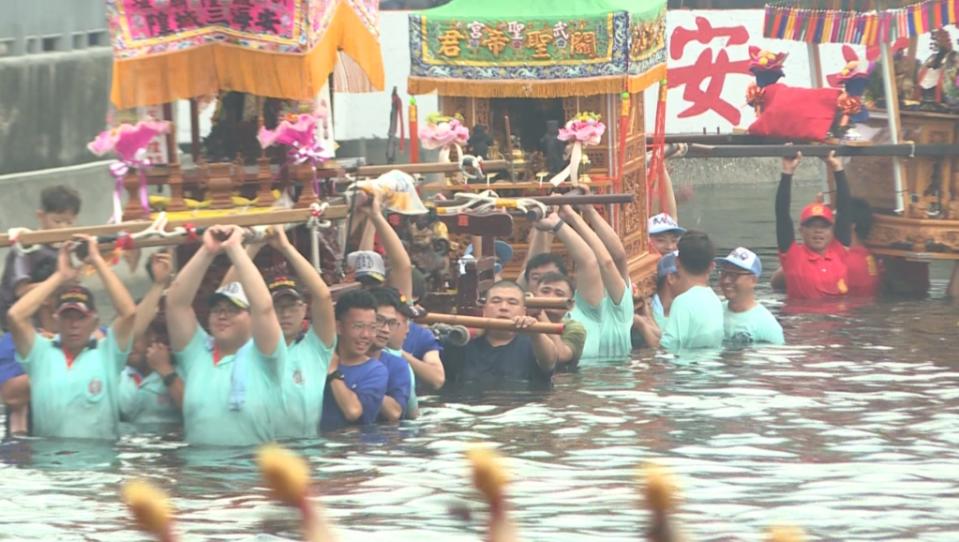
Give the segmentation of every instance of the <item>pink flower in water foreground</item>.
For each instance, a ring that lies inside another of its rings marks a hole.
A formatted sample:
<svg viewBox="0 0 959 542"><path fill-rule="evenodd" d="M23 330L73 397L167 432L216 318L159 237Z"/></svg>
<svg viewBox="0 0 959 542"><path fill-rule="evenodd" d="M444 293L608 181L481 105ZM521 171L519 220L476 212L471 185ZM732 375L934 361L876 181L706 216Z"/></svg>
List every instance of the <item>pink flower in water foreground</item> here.
<svg viewBox="0 0 959 542"><path fill-rule="evenodd" d="M590 145L595 145L599 144L606 129L606 125L599 120L599 115L587 113L583 113L566 123L565 127L559 130L558 139L565 141L572 141Z"/></svg>
<svg viewBox="0 0 959 542"><path fill-rule="evenodd" d="M98 157L113 151L122 162L129 162L133 161L137 153L146 148L157 135L168 132L170 128L170 123L166 121L143 120L134 125L124 123L118 127L101 132L94 140L87 145L88 149Z"/></svg>
<svg viewBox="0 0 959 542"><path fill-rule="evenodd" d="M266 148L276 144L303 147L312 147L315 141L316 129L319 118L313 114L290 115L280 122L274 131L262 127L257 136L262 148Z"/></svg>
<svg viewBox="0 0 959 542"><path fill-rule="evenodd" d="M422 143L423 147L429 150L443 148L451 145L465 145L469 138L469 129L461 123L459 119L455 118L431 116L428 124L419 130L419 137Z"/></svg>

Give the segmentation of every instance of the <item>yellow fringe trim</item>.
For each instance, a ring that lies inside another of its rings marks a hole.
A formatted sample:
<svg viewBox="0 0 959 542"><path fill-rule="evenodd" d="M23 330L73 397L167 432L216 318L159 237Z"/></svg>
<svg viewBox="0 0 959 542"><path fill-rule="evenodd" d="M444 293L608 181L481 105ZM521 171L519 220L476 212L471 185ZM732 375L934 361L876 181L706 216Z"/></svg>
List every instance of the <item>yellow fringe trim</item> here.
<svg viewBox="0 0 959 542"><path fill-rule="evenodd" d="M667 68L665 64L659 64L642 74L630 77L628 81L628 93L633 94L641 92L664 79L667 77Z"/></svg>
<svg viewBox="0 0 959 542"><path fill-rule="evenodd" d="M222 90L240 91L259 96L298 100L312 100L326 83L335 66L337 51L342 50L357 62L364 71L375 89L384 90L385 76L379 41L366 28L356 13L344 3L340 3L326 32L314 48L305 54L290 54L258 51L227 44L212 44L197 48L134 59L114 60L111 99L115 106L122 109L145 105L160 104L193 97L215 94Z"/></svg>
<svg viewBox="0 0 959 542"><path fill-rule="evenodd" d="M638 93L663 79L666 74L666 65L660 64L640 75L627 78L619 76L568 79L553 81L477 80L432 78L411 76L408 80L408 92L413 95L424 94L436 91L443 96L459 96L483 98L557 98L575 96L590 96L602 94L618 94L624 91Z"/></svg>
<svg viewBox="0 0 959 542"><path fill-rule="evenodd" d="M575 96L589 96L601 94L618 94L625 90L626 84L622 76L602 77L554 81L474 80L412 77L408 79L409 94L423 94L435 91L444 96L460 96L486 98L509 98L513 97L528 98L557 98Z"/></svg>

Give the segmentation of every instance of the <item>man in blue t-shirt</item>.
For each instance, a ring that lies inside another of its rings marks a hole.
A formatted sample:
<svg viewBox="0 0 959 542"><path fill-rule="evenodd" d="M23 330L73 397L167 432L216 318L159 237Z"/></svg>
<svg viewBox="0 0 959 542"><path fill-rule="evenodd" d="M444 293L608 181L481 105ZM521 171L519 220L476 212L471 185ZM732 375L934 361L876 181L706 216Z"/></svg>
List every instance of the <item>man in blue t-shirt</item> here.
<svg viewBox="0 0 959 542"><path fill-rule="evenodd" d="M10 436L17 434L26 434L28 430L28 424L30 393L29 379L22 367L16 360L16 352L11 333L5 333L0 340L0 394L6 410L5 427L5 435Z"/></svg>
<svg viewBox="0 0 959 542"><path fill-rule="evenodd" d="M406 360L387 351L392 334L401 327L401 312L406 310L405 317L411 316L409 307L401 301L399 294L393 288L374 288L369 291L377 302L376 315L376 331L373 338L373 345L370 352L370 357L379 360L387 367L389 374L387 387L379 417L386 422L397 422L401 419L410 417L410 399L412 392L412 371Z"/></svg>
<svg viewBox="0 0 959 542"><path fill-rule="evenodd" d="M557 356L555 344L541 333L528 334L501 330L486 330L482 335L472 340L463 347L449 347L444 351L443 360L450 377L448 381L470 389L489 389L516 383L524 383L540 387L549 387L556 364ZM510 281L500 281L489 288L483 308L483 317L510 320L520 329L530 326L538 320L526 314L525 293L518 285Z"/></svg>
<svg viewBox="0 0 959 542"><path fill-rule="evenodd" d="M351 425L368 425L376 420L386 393L389 376L388 370L382 362L370 358L369 354L377 328L376 317L377 302L367 290L355 290L346 293L340 297L335 306L335 316L337 328L337 352L330 363L319 430L326 432Z"/></svg>

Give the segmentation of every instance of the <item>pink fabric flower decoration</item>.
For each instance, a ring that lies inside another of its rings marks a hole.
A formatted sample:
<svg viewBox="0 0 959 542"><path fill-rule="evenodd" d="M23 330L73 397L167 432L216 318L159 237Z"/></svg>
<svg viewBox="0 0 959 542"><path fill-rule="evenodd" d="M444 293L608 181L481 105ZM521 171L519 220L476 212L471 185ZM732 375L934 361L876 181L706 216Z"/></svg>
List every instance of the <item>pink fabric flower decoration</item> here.
<svg viewBox="0 0 959 542"><path fill-rule="evenodd" d="M579 142L588 145L595 145L599 144L606 129L605 124L596 118L588 117L579 117L573 119L566 123L565 127L560 129L557 137L562 141L570 141Z"/></svg>
<svg viewBox="0 0 959 542"><path fill-rule="evenodd" d="M269 130L265 128L261 128L257 136L262 148L266 148L276 144L303 147L312 147L315 142L315 134L318 117L312 114L301 114L299 115L291 115L279 123L275 130Z"/></svg>
<svg viewBox="0 0 959 542"><path fill-rule="evenodd" d="M146 148L157 135L168 132L170 128L170 123L166 121L143 120L134 125L123 124L116 128L103 131L91 142L87 146L92 153L98 156L102 156L112 150L122 162L133 162L138 152Z"/></svg>
<svg viewBox="0 0 959 542"><path fill-rule="evenodd" d="M459 120L455 118L450 118L436 122L432 121L419 130L419 137L424 148L430 150L443 148L452 145L465 145L469 138L469 129L461 124Z"/></svg>

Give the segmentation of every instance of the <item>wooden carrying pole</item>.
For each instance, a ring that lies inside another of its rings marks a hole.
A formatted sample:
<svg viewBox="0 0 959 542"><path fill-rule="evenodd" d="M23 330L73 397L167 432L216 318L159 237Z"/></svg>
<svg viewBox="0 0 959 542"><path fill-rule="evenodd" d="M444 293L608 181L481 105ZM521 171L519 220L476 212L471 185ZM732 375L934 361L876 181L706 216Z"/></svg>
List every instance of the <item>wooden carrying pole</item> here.
<svg viewBox="0 0 959 542"><path fill-rule="evenodd" d="M572 299L568 299L552 297L527 297L525 301L525 306L529 309L572 309L574 304Z"/></svg>
<svg viewBox="0 0 959 542"><path fill-rule="evenodd" d="M145 220L106 225L85 226L48 230L26 231L18 235L13 240L8 234L0 234L0 247L12 246L15 240L25 246L29 245L58 243L73 239L76 234L99 236L115 235L123 232L131 234L148 229L153 223ZM165 227L168 232L177 227L207 227L217 225L228 225L249 226L283 224L305 222L312 217L312 209L287 209L274 211L232 215L228 216L202 217L169 221ZM348 206L330 206L323 213L321 219L337 219L346 218L348 211Z"/></svg>
<svg viewBox="0 0 959 542"><path fill-rule="evenodd" d="M395 170L399 170L410 174L455 173L460 171L459 163L453 162L446 163L440 162L434 163L399 164L379 165L371 165L361 166L345 170L349 173L365 177L377 177L390 171ZM482 162L482 168L484 172L501 171L509 169L510 165L506 160L490 160Z"/></svg>
<svg viewBox="0 0 959 542"><path fill-rule="evenodd" d="M853 145L805 144L797 145L768 144L764 145L706 145L694 144L690 145L686 156L711 158L726 157L780 157L793 156L800 151L806 156L826 157L833 150L837 156L882 156L905 157L932 156L954 156L959 154L959 144L923 144L897 143L899 144Z"/></svg>
<svg viewBox="0 0 959 542"><path fill-rule="evenodd" d="M545 323L539 322L533 324L527 328L519 328L510 320L491 318L435 313L430 313L415 319L418 323L425 325L436 324L460 325L469 328L522 332L531 332L561 335L564 330L564 324Z"/></svg>

